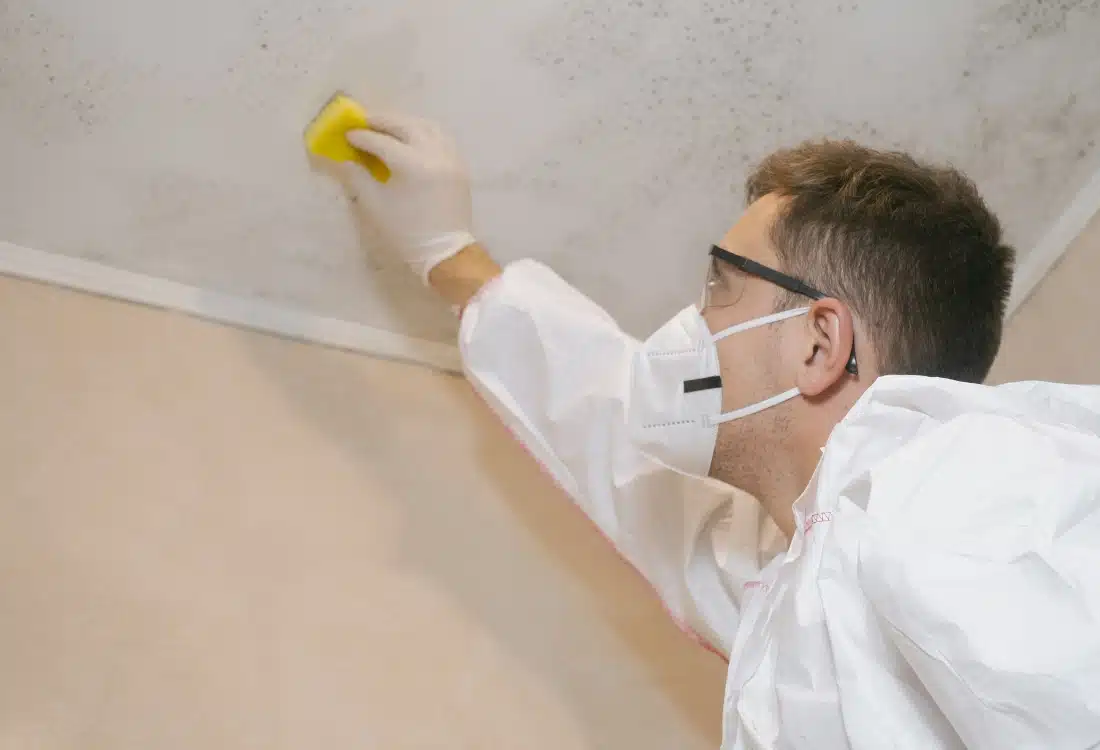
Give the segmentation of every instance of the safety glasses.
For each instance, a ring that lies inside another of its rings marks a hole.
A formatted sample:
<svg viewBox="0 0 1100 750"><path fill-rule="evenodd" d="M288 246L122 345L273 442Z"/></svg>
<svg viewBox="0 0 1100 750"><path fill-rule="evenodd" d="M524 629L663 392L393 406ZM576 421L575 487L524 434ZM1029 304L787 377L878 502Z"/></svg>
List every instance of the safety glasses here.
<svg viewBox="0 0 1100 750"><path fill-rule="evenodd" d="M829 296L798 279L717 246L712 246L704 289L701 309L728 307L738 303L743 295L747 280L750 276L762 279L789 292L815 300L823 299ZM854 345L853 350L845 369L852 374L858 374ZM726 272L719 266L720 261L735 269L732 273Z"/></svg>

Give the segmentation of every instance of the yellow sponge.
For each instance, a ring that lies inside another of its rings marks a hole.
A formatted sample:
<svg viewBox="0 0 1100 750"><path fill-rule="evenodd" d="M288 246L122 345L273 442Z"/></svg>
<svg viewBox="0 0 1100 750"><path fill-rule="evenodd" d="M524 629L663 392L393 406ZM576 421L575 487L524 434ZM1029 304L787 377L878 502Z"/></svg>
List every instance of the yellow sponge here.
<svg viewBox="0 0 1100 750"><path fill-rule="evenodd" d="M386 183L391 178L391 172L387 165L375 156L356 149L347 142L345 135L349 130L368 128L369 122L365 111L360 105L345 94L337 92L325 105L307 127L304 134L305 144L308 151L318 156L341 162L354 161L363 165L377 181Z"/></svg>

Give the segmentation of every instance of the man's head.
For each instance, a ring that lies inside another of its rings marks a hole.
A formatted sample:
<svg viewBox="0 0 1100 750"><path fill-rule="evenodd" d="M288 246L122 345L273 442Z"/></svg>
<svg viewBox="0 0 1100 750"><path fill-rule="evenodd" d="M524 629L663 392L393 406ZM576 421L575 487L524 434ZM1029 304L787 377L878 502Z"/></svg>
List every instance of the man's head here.
<svg viewBox="0 0 1100 750"><path fill-rule="evenodd" d="M720 340L718 346L724 386L723 410L732 410L797 386L804 397L721 427L711 474L756 492L775 484L780 472L794 471L805 484L806 467L789 465L800 454L811 471L827 435L879 374L914 374L977 382L984 380L999 348L1004 313L1011 282L1014 251L1002 243L1001 228L971 182L956 170L921 164L907 155L870 150L850 142L825 141L806 144L768 156L747 180L747 211L721 242L723 248L787 274L826 294L821 301L791 292L715 258L712 262L715 288L727 283L737 294L714 295L721 304L703 311L712 332L783 309L810 307L809 314ZM854 346L859 374L845 369Z"/></svg>

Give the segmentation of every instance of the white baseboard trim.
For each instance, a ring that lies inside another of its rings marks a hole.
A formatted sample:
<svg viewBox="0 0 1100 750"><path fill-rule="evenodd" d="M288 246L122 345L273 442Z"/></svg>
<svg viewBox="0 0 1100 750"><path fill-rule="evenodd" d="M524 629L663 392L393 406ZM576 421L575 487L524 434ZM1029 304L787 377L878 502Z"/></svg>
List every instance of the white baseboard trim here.
<svg viewBox="0 0 1100 750"><path fill-rule="evenodd" d="M1100 212L1100 170L1082 188L1017 269L1013 286L1007 309L1007 314L1010 318L1031 295L1086 227L1092 218Z"/></svg>
<svg viewBox="0 0 1100 750"><path fill-rule="evenodd" d="M361 324L293 309L254 299L216 292L65 255L46 252L0 241L0 273L179 312L230 325L367 354L426 366L440 371L461 373L461 361L457 347L397 334ZM1086 184L1018 268L1008 306L1008 316L1015 314L1100 209L1100 171Z"/></svg>
<svg viewBox="0 0 1100 750"><path fill-rule="evenodd" d="M203 289L165 279L128 271L66 255L46 252L0 241L0 273L187 314L230 325L400 361L422 365L445 372L461 372L461 361L456 347L397 334L357 323L322 316L266 302Z"/></svg>

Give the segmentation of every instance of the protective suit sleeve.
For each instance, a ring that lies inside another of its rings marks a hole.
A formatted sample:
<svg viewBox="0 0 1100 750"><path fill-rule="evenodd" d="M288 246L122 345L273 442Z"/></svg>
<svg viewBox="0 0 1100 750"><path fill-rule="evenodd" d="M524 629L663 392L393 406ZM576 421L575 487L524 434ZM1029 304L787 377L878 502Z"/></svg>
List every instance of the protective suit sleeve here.
<svg viewBox="0 0 1100 750"><path fill-rule="evenodd" d="M474 299L463 314L459 340L465 369L471 384L518 439L630 563L649 581L679 625L726 656L737 625L741 586L760 572L757 551L761 517L755 501L718 483L676 473L642 454L628 439L626 415L629 393L631 359L640 342L626 335L606 312L540 263L527 260L512 264Z"/></svg>

